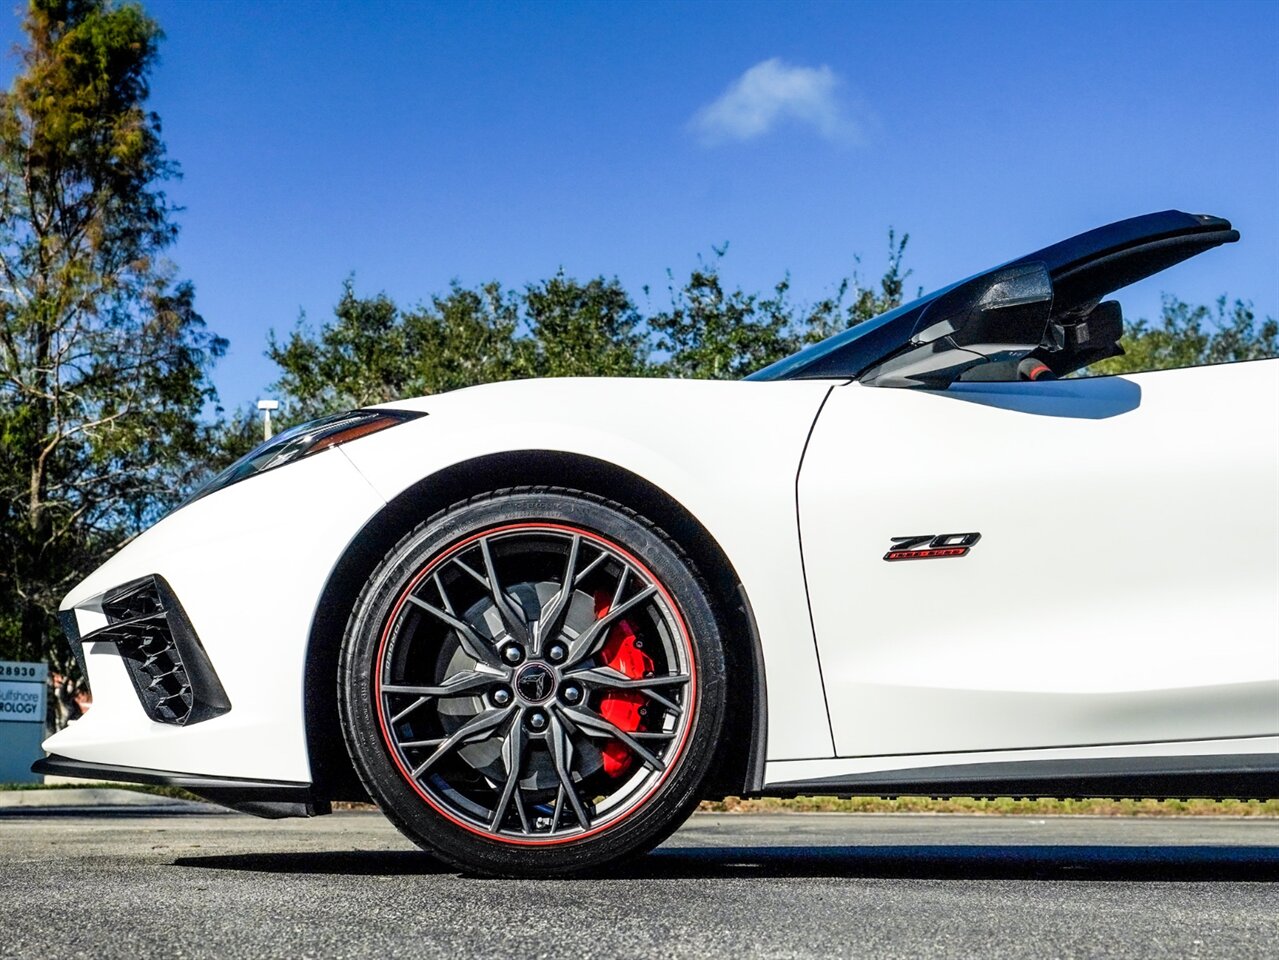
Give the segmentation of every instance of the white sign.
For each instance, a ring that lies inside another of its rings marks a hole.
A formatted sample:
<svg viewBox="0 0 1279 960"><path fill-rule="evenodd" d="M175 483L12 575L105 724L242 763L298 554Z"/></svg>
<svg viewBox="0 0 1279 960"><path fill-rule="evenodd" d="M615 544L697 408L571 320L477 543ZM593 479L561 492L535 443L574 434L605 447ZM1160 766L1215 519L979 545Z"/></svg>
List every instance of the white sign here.
<svg viewBox="0 0 1279 960"><path fill-rule="evenodd" d="M45 720L45 703L47 672L47 665L43 663L27 663L0 661L0 722L23 722L44 724Z"/></svg>

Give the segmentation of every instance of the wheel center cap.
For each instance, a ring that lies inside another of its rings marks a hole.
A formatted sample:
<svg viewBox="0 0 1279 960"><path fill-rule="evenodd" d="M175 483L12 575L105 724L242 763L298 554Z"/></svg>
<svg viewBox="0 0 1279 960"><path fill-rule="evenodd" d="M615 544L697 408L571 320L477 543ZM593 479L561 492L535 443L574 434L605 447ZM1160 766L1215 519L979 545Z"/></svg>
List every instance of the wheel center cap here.
<svg viewBox="0 0 1279 960"><path fill-rule="evenodd" d="M542 703L550 698L555 688L555 674L549 667L541 663L533 662L525 665L518 673L515 679L515 688L520 697L527 703L536 704Z"/></svg>

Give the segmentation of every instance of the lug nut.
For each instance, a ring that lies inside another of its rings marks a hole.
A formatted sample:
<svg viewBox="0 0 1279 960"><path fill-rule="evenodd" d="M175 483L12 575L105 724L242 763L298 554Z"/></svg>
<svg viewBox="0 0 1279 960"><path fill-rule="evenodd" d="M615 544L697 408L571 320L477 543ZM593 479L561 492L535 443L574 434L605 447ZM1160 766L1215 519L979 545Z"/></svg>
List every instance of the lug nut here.
<svg viewBox="0 0 1279 960"><path fill-rule="evenodd" d="M548 649L548 658L557 662L563 660L567 654L567 650L563 644L555 643Z"/></svg>
<svg viewBox="0 0 1279 960"><path fill-rule="evenodd" d="M512 696L510 691L505 688L497 688L492 695L493 702L499 706L504 706L510 702Z"/></svg>
<svg viewBox="0 0 1279 960"><path fill-rule="evenodd" d="M522 650L519 645L511 643L502 649L502 656L505 661L510 664L517 664L522 660L524 655Z"/></svg>
<svg viewBox="0 0 1279 960"><path fill-rule="evenodd" d="M581 697L581 689L575 685L567 685L563 691L563 696L564 700L570 703L577 703Z"/></svg>
<svg viewBox="0 0 1279 960"><path fill-rule="evenodd" d="M530 728L536 731L540 731L546 727L547 721L546 715L539 711L531 712L528 718L528 724Z"/></svg>

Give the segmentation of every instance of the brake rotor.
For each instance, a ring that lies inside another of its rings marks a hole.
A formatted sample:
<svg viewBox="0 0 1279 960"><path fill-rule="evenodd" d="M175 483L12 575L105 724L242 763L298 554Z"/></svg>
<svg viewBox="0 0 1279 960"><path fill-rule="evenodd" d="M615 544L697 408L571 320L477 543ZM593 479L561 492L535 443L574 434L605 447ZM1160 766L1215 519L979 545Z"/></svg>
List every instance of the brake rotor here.
<svg viewBox="0 0 1279 960"><path fill-rule="evenodd" d="M525 776L520 782L520 788L527 792L545 792L547 801L553 800L559 785L552 758L542 739L531 739L527 750ZM495 782L501 782L507 776L499 739L493 738L458 748L457 755L476 772ZM485 695L440 699L437 710L446 736L490 706ZM542 582L535 584L523 583L510 588L509 593L521 606L529 620L536 619L543 606L558 590L558 583ZM563 630L570 637L576 637L596 619L593 598L578 590L571 599L564 618ZM479 633L491 640L502 632L502 621L490 597L475 604L464 613L463 619L477 627ZM474 661L466 655L451 633L439 656L443 667L436 675L441 679L472 668ZM603 769L605 762L598 746L590 741L574 744L576 771L584 780Z"/></svg>

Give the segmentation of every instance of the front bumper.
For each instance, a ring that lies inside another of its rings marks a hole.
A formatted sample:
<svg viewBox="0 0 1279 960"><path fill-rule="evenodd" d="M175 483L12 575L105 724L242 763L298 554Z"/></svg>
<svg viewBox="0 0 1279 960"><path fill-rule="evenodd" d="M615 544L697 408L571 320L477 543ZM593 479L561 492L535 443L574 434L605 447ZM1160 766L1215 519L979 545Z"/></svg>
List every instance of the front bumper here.
<svg viewBox="0 0 1279 960"><path fill-rule="evenodd" d="M351 540L384 503L339 448L237 484L176 511L117 553L71 592L61 606L64 623L86 639L82 656L95 701L87 714L44 742L45 750L69 762L202 777L307 784L311 781L303 701L304 668L311 625L328 577ZM90 634L108 625L102 602L121 584L159 576L175 593L223 689L231 709L185 725L157 722L148 715L120 649L108 639L94 641Z"/></svg>

